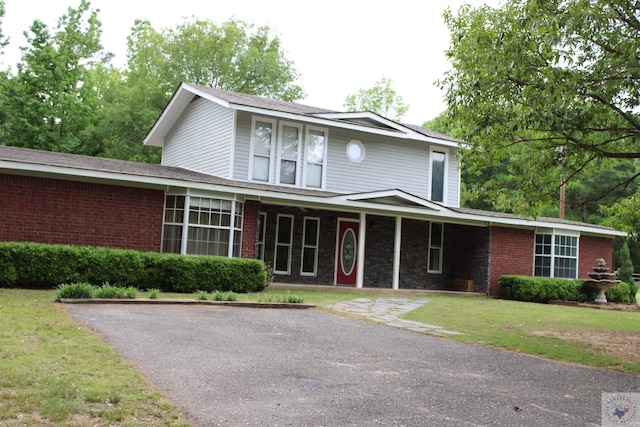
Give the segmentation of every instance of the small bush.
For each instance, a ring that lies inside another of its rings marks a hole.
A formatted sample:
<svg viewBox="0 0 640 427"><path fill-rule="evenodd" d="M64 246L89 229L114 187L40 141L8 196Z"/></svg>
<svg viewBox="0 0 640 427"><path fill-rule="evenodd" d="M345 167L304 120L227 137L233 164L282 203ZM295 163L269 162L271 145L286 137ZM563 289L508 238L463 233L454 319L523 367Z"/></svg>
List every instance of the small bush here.
<svg viewBox="0 0 640 427"><path fill-rule="evenodd" d="M152 299L157 299L159 294L159 290L155 288L151 289L149 289L149 298Z"/></svg>
<svg viewBox="0 0 640 427"><path fill-rule="evenodd" d="M85 282L77 283L63 284L58 287L56 294L56 301L60 301L62 299L92 298L94 294L95 290L94 286L90 284Z"/></svg>
<svg viewBox="0 0 640 427"><path fill-rule="evenodd" d="M545 303L551 300L582 301L586 300L586 296L582 289L583 285L581 280L577 280L554 278L543 278L526 276L508 275L500 276L499 283L501 293L508 299L531 302Z"/></svg>
<svg viewBox="0 0 640 427"><path fill-rule="evenodd" d="M304 303L303 297L287 293L285 294L261 294L258 298L258 302L262 302L269 303L273 302L278 303Z"/></svg>
<svg viewBox="0 0 640 427"><path fill-rule="evenodd" d="M97 288L93 296L97 298L116 299L133 299L137 297L138 290L133 287L127 287L127 288L111 285L107 283Z"/></svg>
<svg viewBox="0 0 640 427"><path fill-rule="evenodd" d="M236 301L237 299L237 294L231 291L227 292L214 291L213 295L213 299L216 301Z"/></svg>
<svg viewBox="0 0 640 427"><path fill-rule="evenodd" d="M198 290L196 293L198 301L199 300L207 300L208 298L208 294L207 292L202 290Z"/></svg>
<svg viewBox="0 0 640 427"><path fill-rule="evenodd" d="M631 303L632 301L630 295L630 288L629 284L625 282L622 282L604 291L608 302ZM586 296L586 301L594 301L596 296L597 292L594 288L585 287L584 292Z"/></svg>

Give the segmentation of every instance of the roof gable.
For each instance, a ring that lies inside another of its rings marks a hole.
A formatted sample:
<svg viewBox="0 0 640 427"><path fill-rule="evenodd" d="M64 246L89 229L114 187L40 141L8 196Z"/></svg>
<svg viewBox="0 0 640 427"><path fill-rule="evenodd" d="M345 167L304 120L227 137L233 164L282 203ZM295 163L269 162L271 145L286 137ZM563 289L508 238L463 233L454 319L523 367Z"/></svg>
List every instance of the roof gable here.
<svg viewBox="0 0 640 427"><path fill-rule="evenodd" d="M396 138L420 140L452 147L458 147L460 141L439 133L427 130L418 126L398 123L371 112L342 112L257 96L200 86L183 82L175 92L167 105L143 141L145 145L162 147L164 143L164 138L188 105L195 97L200 97L228 108L275 116L291 120L299 120L325 126L332 126L389 136Z"/></svg>

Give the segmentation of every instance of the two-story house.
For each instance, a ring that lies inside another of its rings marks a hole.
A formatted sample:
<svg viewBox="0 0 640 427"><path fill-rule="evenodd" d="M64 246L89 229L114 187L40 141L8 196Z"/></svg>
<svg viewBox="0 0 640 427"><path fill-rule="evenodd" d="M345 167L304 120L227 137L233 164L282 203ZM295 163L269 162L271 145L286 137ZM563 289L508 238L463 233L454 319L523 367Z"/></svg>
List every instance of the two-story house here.
<svg viewBox="0 0 640 427"><path fill-rule="evenodd" d="M0 240L23 240L122 247L195 255L260 258L272 266L276 282L404 289L451 289L462 284L480 292L494 290L500 275L513 274L571 278L586 277L597 257L613 262L613 238L625 234L605 227L554 219L531 218L460 208L460 167L456 154L460 141L421 127L397 123L370 112L340 112L182 83L143 142L163 149L161 166L0 147L0 193L6 202L0 209Z"/></svg>

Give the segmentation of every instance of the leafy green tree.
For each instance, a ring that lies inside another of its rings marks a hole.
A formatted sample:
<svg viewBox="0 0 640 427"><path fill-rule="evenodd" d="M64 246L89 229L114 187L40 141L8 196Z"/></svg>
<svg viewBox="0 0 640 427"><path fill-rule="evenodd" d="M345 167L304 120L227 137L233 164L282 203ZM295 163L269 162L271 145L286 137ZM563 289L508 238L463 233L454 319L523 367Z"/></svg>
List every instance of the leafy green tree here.
<svg viewBox="0 0 640 427"><path fill-rule="evenodd" d="M8 43L8 39L3 36L2 27L2 18L4 17L5 11L5 4L3 0L0 0L0 54L4 54L3 49Z"/></svg>
<svg viewBox="0 0 640 427"><path fill-rule="evenodd" d="M152 28L148 21L137 21L129 38L129 48L128 59L129 77L142 78L154 83L161 83L161 92L170 94L182 81L221 89L291 101L299 100L303 95L302 88L294 83L298 75L293 63L285 57L278 37L272 35L271 29L266 26L255 27L240 20L230 20L218 26L213 21L196 19L186 21L174 27L158 31Z"/></svg>
<svg viewBox="0 0 640 427"><path fill-rule="evenodd" d="M445 89L450 117L469 147L463 150L463 161L469 172L481 176L491 170L507 170L478 186L474 193L488 195L496 208L523 214L537 214L546 206L557 204L560 182L584 182L599 166L613 172L620 162L640 158L640 122L638 112L640 103L640 24L636 2L629 0L509 0L497 8L463 6L455 16L449 9L444 16L451 33L451 45L446 53L453 67L439 83ZM623 174L610 173L600 182L599 195L588 195L595 200L602 200L602 196L626 189L638 178L640 171L634 170ZM636 212L640 211L640 195L625 200Z"/></svg>
<svg viewBox="0 0 640 427"><path fill-rule="evenodd" d="M403 102L402 97L398 95L391 87L392 80L383 77L375 83L373 87L368 89L361 89L355 94L350 95L346 97L344 106L347 111L370 111L395 121L400 121L408 110L409 106Z"/></svg>
<svg viewBox="0 0 640 427"><path fill-rule="evenodd" d="M636 295L638 291L638 288L633 278L634 268L630 255L629 248L625 239L620 238L616 238L614 242L614 253L615 265L614 267L617 273L617 279L629 284L630 292L630 299L634 304L636 301Z"/></svg>
<svg viewBox="0 0 640 427"><path fill-rule="evenodd" d="M69 8L67 13L60 18L53 34L42 21L35 20L26 34L29 47L20 47L23 52L22 61L17 67L17 73L2 82L3 103L7 113L2 132L3 144L37 149L94 155L100 152L100 148L88 135L99 114L99 101L92 83L87 77L91 66L107 58L99 55L103 49L100 43L101 25L95 10L91 10L89 2L82 0L78 9Z"/></svg>

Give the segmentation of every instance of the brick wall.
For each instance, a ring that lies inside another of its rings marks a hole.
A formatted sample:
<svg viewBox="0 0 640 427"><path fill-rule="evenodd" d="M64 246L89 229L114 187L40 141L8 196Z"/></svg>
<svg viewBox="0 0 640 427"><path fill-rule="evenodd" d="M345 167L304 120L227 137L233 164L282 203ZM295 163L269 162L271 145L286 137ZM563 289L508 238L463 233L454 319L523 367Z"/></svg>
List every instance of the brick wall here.
<svg viewBox="0 0 640 427"><path fill-rule="evenodd" d="M498 281L499 277L506 274L511 275L523 275L530 276L533 274L534 244L535 234L533 230L527 230L497 227L491 227L490 260L490 292L493 294L499 293L498 286Z"/></svg>
<svg viewBox="0 0 640 427"><path fill-rule="evenodd" d="M0 241L26 241L55 244L64 244L98 246L123 248L147 251L160 251L161 243L164 196L163 191L90 183L0 174Z"/></svg>
<svg viewBox="0 0 640 427"><path fill-rule="evenodd" d="M259 202L249 200L244 203L242 239L241 258L257 258L257 245L256 247L258 228L258 215L260 204Z"/></svg>
<svg viewBox="0 0 640 427"><path fill-rule="evenodd" d="M597 265L596 259L601 258L605 259L607 266L613 270L614 263L614 259L613 239L598 237L586 236L582 235L579 240L579 245L578 254L579 258L578 273L578 278L586 278L588 277L587 273L592 272L592 268Z"/></svg>

